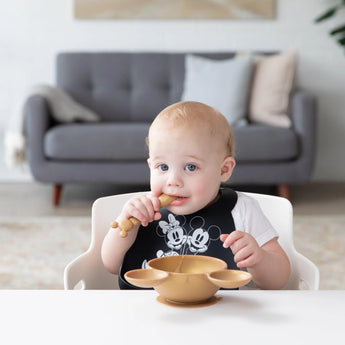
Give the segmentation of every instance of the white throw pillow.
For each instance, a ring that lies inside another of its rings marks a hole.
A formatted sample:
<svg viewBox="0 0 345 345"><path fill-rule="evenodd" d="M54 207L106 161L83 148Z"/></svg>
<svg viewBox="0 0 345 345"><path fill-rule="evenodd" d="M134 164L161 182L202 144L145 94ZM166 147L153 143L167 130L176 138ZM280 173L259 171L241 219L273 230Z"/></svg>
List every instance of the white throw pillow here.
<svg viewBox="0 0 345 345"><path fill-rule="evenodd" d="M73 100L67 93L62 90L58 88L47 85L39 85L33 87L30 93L40 95L46 98L54 119L61 122L68 122L79 121L92 122L99 121L99 117L96 113L82 105Z"/></svg>
<svg viewBox="0 0 345 345"><path fill-rule="evenodd" d="M231 59L221 60L216 60L188 54L185 60L185 70L184 89L181 98L182 101L196 101L204 103L215 108L225 116L231 125L238 125L246 123L247 107L252 75L252 58L250 55L235 57Z"/></svg>
<svg viewBox="0 0 345 345"><path fill-rule="evenodd" d="M288 110L290 94L294 83L296 68L296 51L292 51L270 56L264 56L257 57L253 74L253 79L249 110L249 119L253 122L262 123L276 126L287 127L291 126L291 121L288 115Z"/></svg>

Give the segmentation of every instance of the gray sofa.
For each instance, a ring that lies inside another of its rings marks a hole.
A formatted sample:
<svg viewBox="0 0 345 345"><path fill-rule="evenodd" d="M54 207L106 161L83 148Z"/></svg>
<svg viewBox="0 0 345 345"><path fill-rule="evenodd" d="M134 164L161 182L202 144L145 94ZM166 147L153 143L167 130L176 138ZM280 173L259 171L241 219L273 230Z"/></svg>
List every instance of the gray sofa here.
<svg viewBox="0 0 345 345"><path fill-rule="evenodd" d="M54 185L53 201L56 206L59 202L62 184L81 183L149 184L149 170L147 166L147 150L145 146L145 139L150 123L158 112L171 103L179 101L183 90L185 53L62 53L57 56L56 78L57 86L63 89L78 102L96 112L101 118L101 122L91 123L58 123L52 118L46 99L38 95L30 96L26 102L25 110L28 162L34 178L38 181ZM316 104L315 98L301 91L296 90L291 97L290 112L293 125L290 129L250 123L241 127L234 127L237 150L236 160L237 165L230 182L233 185L277 185L279 194L289 198L289 186L309 181L313 167L315 148ZM233 58L234 52L196 54L215 59Z"/></svg>

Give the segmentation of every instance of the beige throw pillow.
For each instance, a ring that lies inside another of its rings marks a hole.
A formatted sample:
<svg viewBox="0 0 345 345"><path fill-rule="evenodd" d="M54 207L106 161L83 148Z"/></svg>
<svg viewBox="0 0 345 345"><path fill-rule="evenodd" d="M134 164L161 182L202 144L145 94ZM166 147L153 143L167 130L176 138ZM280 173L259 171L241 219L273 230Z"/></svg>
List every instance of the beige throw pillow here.
<svg viewBox="0 0 345 345"><path fill-rule="evenodd" d="M48 85L36 85L31 89L31 94L37 94L42 96L46 98L52 114L51 114L53 118L60 122L72 122L76 121L91 122L95 122L100 120L99 115L94 112L90 109L77 102L68 94L60 88Z"/></svg>
<svg viewBox="0 0 345 345"><path fill-rule="evenodd" d="M284 127L288 127L292 124L288 114L289 98L293 86L296 69L296 51L292 51L284 53L270 56L258 56L254 70L251 95L249 109L249 117L250 121L255 122Z"/></svg>

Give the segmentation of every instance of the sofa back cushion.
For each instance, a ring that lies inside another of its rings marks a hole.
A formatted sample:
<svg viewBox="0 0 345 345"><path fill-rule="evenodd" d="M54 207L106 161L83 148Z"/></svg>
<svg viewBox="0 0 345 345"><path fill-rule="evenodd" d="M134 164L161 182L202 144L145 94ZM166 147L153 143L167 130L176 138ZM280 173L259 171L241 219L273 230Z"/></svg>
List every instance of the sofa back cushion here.
<svg viewBox="0 0 345 345"><path fill-rule="evenodd" d="M83 53L73 52L71 53L60 53L57 57L56 81L58 86L65 90L78 102L88 107L100 115L102 121L137 122L151 122L158 113L167 106L180 100L183 89L185 70L185 53L129 53L99 52ZM227 59L235 56L233 52L219 53L192 53L196 55L217 59Z"/></svg>

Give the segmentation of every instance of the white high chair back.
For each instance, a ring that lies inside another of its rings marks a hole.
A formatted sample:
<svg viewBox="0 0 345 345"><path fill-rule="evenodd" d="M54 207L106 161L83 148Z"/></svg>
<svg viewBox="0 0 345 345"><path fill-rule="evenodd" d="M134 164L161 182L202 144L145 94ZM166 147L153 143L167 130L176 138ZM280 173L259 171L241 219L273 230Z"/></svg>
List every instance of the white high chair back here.
<svg viewBox="0 0 345 345"><path fill-rule="evenodd" d="M97 199L93 204L92 209L92 226L91 243L89 249L67 265L64 272L64 285L65 289L73 289L77 288L86 289L114 289L118 288L117 281L117 276L109 273L104 267L101 258L101 249L103 240L110 227L110 223L115 220L120 213L125 202L134 196L143 192L135 193L121 194ZM293 242L293 213L291 203L286 199L279 197L268 195L252 193L245 193L258 201L262 210L273 226L280 233L279 242L289 257L292 269L290 278L284 289L306 289L317 290L319 287L319 272L317 267L308 259L296 251Z"/></svg>

